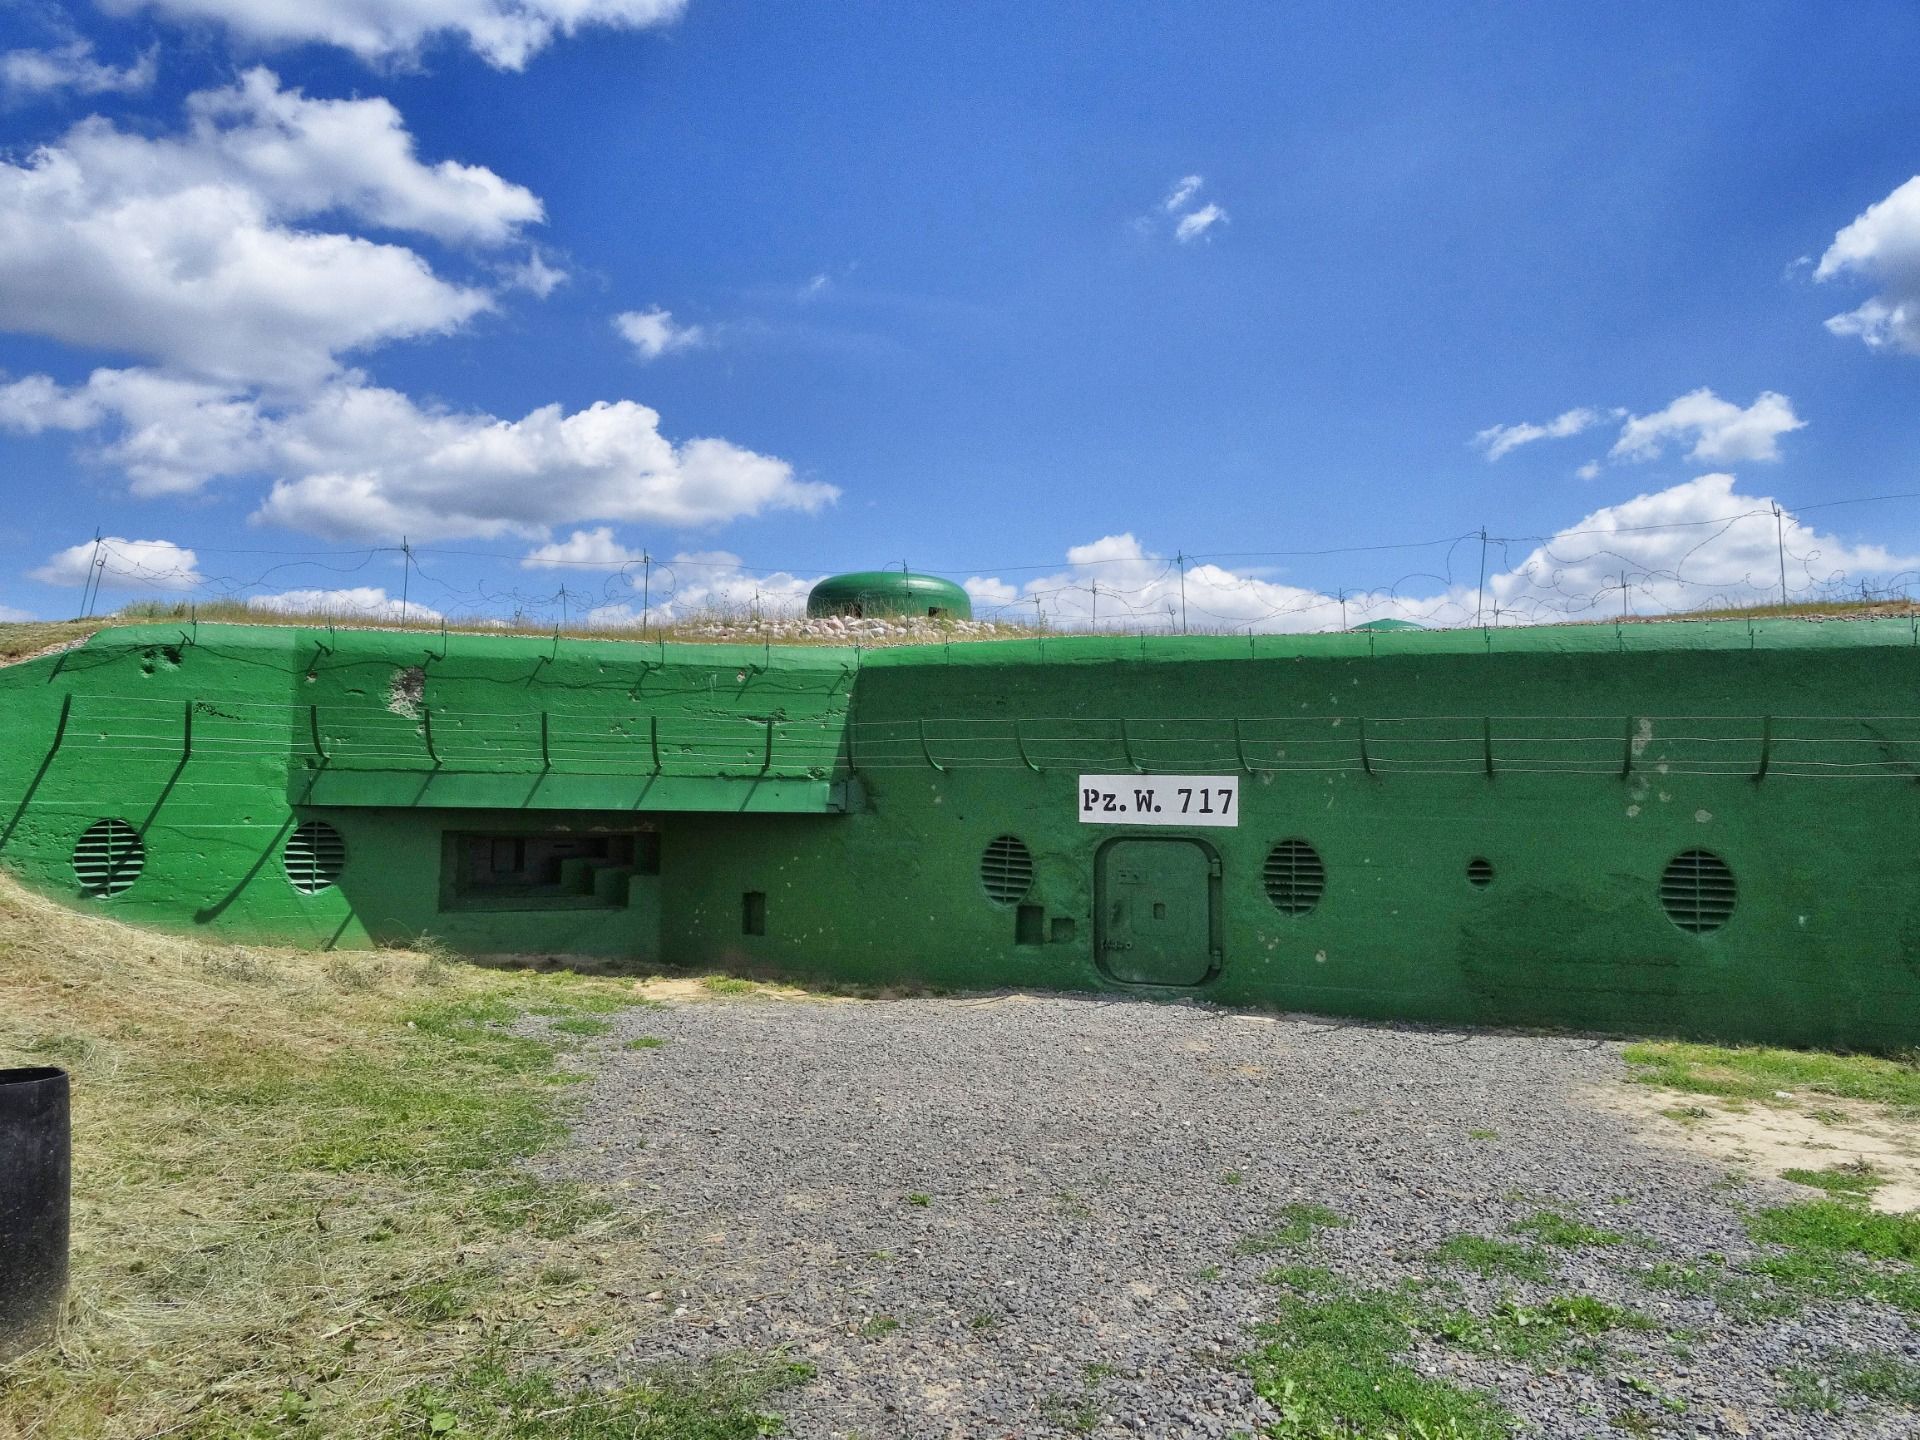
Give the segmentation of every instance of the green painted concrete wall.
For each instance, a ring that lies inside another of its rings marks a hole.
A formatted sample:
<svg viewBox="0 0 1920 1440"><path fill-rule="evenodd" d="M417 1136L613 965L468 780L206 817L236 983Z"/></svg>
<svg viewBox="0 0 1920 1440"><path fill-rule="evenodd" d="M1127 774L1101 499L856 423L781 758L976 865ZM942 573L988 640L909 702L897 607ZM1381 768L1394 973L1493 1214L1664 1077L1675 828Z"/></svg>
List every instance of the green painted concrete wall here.
<svg viewBox="0 0 1920 1440"><path fill-rule="evenodd" d="M881 650L755 649L228 627L113 629L70 654L0 671L0 860L41 888L153 924L320 945L438 936L466 951L588 954L867 980L1117 989L1099 964L1095 857L1115 837L1203 840L1218 859L1218 970L1201 987L1151 992L1378 1018L1550 1025L1885 1049L1920 1043L1920 706L1920 630L1905 622L1734 623L1194 640L1057 639ZM620 834L642 827L658 834L659 873L628 880L621 903L447 909L443 834ZM1135 772L1239 775L1240 824L1189 832L1081 822L1079 776ZM1692 935L1667 919L1657 893L1668 860L1699 847L1725 858L1739 899L1724 929ZM69 858L80 830L107 815L143 831L147 869L123 895L85 901ZM350 858L337 886L305 896L288 884L280 852L293 825L311 817L336 826ZM1261 884L1268 850L1286 838L1311 842L1325 864L1326 892L1309 914L1283 915ZM1032 851L1031 939L979 880L981 850L1010 833ZM744 934L743 895L765 895L765 934ZM1483 889L1466 878L1476 857L1495 871Z"/></svg>

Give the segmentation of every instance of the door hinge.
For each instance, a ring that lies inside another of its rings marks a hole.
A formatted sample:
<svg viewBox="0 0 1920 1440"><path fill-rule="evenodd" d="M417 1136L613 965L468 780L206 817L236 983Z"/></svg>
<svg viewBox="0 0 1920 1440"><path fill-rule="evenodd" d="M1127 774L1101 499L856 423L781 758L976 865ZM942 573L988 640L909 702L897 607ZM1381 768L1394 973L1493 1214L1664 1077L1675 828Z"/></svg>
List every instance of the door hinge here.
<svg viewBox="0 0 1920 1440"><path fill-rule="evenodd" d="M1217 879L1222 877L1223 871L1222 861L1218 857L1209 858L1209 876Z"/></svg>

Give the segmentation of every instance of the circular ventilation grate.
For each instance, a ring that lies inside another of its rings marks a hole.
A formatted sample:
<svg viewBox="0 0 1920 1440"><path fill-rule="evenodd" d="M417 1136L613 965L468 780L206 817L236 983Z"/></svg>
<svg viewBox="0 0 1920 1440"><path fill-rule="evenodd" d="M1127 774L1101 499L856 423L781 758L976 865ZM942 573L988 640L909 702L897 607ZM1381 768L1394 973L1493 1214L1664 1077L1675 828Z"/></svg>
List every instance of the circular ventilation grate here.
<svg viewBox="0 0 1920 1440"><path fill-rule="evenodd" d="M89 895L105 897L121 894L138 879L144 867L144 844L132 825L120 819L103 819L88 827L75 845L72 862L82 889Z"/></svg>
<svg viewBox="0 0 1920 1440"><path fill-rule="evenodd" d="M1031 888L1034 876L1033 858L1026 844L1016 837L1003 835L990 842L982 853L980 873L984 889L997 904L1010 905L1024 898Z"/></svg>
<svg viewBox="0 0 1920 1440"><path fill-rule="evenodd" d="M1733 912L1736 899L1736 884L1731 870L1719 856L1704 850L1689 850L1675 857L1667 866L1660 880L1660 901L1667 916L1679 928L1697 934L1716 931L1725 925Z"/></svg>
<svg viewBox="0 0 1920 1440"><path fill-rule="evenodd" d="M1492 864L1484 858L1477 857L1469 861L1466 871L1468 882L1478 888L1485 888L1493 882L1495 873Z"/></svg>
<svg viewBox="0 0 1920 1440"><path fill-rule="evenodd" d="M313 894L332 886L338 879L345 865L346 853L344 839L336 829L325 822L309 821L299 826L287 840L283 854L285 872L294 888L304 894Z"/></svg>
<svg viewBox="0 0 1920 1440"><path fill-rule="evenodd" d="M1319 903L1325 888L1325 869L1320 856L1311 845L1301 839L1281 841L1269 852L1264 866L1263 879L1267 895L1276 908L1286 914L1297 915L1308 913Z"/></svg>

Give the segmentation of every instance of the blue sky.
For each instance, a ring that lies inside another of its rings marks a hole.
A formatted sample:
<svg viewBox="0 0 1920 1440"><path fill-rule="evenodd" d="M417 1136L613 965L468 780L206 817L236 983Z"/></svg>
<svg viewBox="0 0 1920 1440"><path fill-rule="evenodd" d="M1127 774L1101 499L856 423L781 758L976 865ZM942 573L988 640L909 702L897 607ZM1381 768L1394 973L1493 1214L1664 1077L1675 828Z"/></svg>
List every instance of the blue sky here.
<svg viewBox="0 0 1920 1440"><path fill-rule="evenodd" d="M1919 490L1920 422L1920 13L1902 5L1456 6L813 4L719 0L114 0L64 7L27 2L0 16L0 474L0 608L44 618L74 612L93 568L108 606L150 593L385 610L400 593L402 535L421 552L409 599L452 614L579 611L631 619L644 552L651 602L790 602L818 574L904 561L972 582L979 604L1087 624L1097 581L1107 623L1164 626L1184 567L1196 623L1313 630L1387 613L1446 623L1653 610L1778 592L1781 547L1794 594L1899 583L1920 558L1920 499L1830 504Z"/></svg>

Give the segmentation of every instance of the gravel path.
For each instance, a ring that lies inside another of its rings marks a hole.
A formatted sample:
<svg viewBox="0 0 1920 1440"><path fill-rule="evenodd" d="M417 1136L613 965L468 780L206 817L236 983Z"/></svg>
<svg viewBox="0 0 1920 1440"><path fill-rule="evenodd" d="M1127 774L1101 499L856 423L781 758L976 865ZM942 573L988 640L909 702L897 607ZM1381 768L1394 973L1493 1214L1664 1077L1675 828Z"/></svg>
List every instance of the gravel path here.
<svg viewBox="0 0 1920 1440"><path fill-rule="evenodd" d="M1236 1365L1277 1296L1260 1276L1278 1262L1323 1264L1354 1285L1389 1287L1414 1274L1453 1279L1476 1311L1577 1291L1636 1308L1660 1322L1653 1333L1609 1332L1604 1363L1494 1361L1423 1341L1410 1356L1420 1369L1491 1389L1541 1435L1903 1436L1920 1434L1911 1414L1850 1401L1840 1415L1781 1409L1779 1372L1837 1347L1920 1356L1920 1338L1895 1311L1814 1305L1792 1319L1738 1323L1708 1300L1645 1288L1630 1278L1656 1260L1751 1254L1734 1203L1807 1197L1777 1182L1731 1187L1718 1167L1635 1139L1629 1121L1582 1098L1623 1078L1617 1045L1585 1039L1415 1030L1092 998L999 996L864 1002L751 998L692 1002L624 1015L560 1173L621 1187L653 1219L659 1274L620 1282L635 1307L637 1365L780 1347L817 1367L816 1378L778 1401L796 1437L1219 1436L1256 1432L1277 1418ZM1425 1254L1460 1231L1492 1236L1545 1206L1652 1243L1557 1250L1554 1284L1447 1276ZM1247 1253L1287 1203L1326 1205L1349 1222L1289 1251ZM625 1050L620 1039L661 1036L659 1049Z"/></svg>

